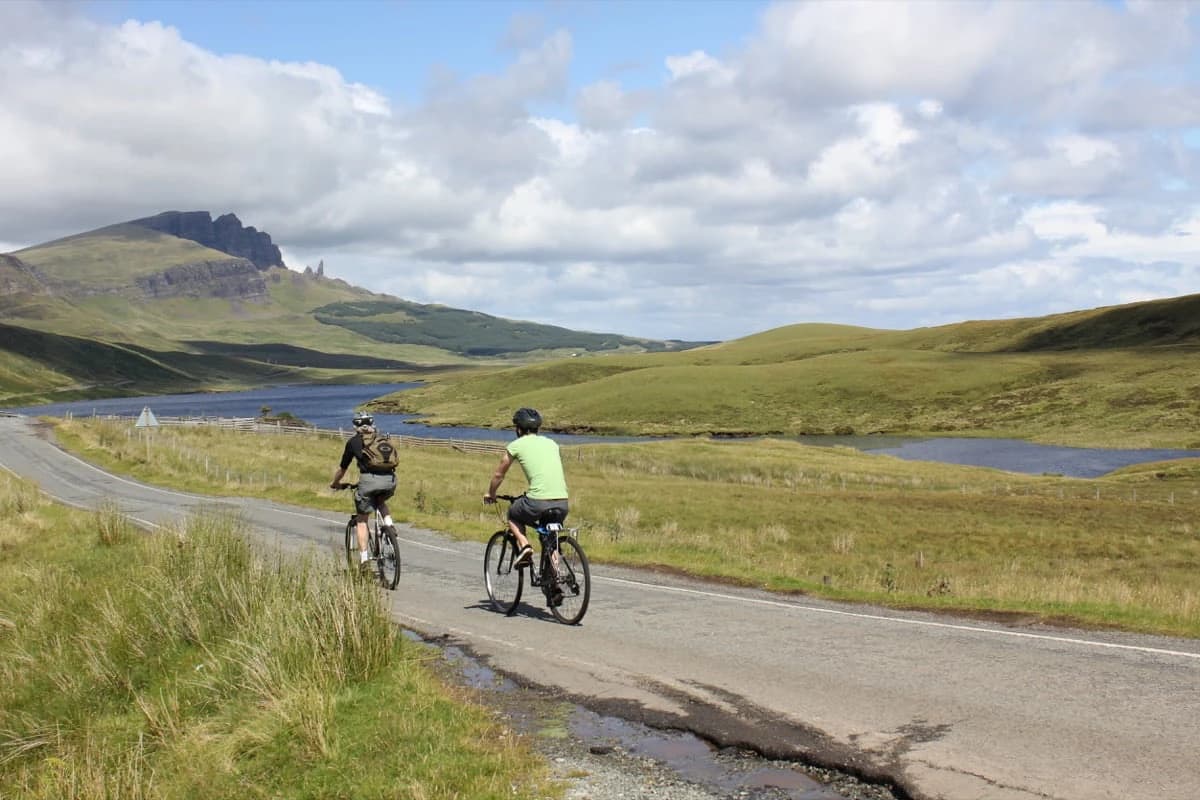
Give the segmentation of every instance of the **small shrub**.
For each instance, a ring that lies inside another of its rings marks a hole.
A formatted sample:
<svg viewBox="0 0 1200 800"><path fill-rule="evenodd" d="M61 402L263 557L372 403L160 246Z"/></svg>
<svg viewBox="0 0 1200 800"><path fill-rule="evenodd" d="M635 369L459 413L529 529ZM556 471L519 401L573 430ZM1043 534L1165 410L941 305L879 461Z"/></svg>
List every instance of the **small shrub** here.
<svg viewBox="0 0 1200 800"><path fill-rule="evenodd" d="M949 577L945 576L939 576L930 588L927 590L926 595L930 597L941 596L946 596L952 594L952 586Z"/></svg>
<svg viewBox="0 0 1200 800"><path fill-rule="evenodd" d="M38 488L32 483L5 475L3 484L0 488L0 516L10 518L29 512L37 508L42 501Z"/></svg>
<svg viewBox="0 0 1200 800"><path fill-rule="evenodd" d="M881 577L881 587L888 593L894 593L898 587L896 566L889 562L884 565L883 573Z"/></svg>
<svg viewBox="0 0 1200 800"><path fill-rule="evenodd" d="M105 502L93 512L91 521L96 533L98 543L103 546L113 546L127 542L133 537L134 527L129 518L124 514L116 503L110 502Z"/></svg>
<svg viewBox="0 0 1200 800"><path fill-rule="evenodd" d="M640 521L640 510L635 507L624 507L616 511L614 518L614 524L611 534L612 541L618 541L628 534L634 534Z"/></svg>

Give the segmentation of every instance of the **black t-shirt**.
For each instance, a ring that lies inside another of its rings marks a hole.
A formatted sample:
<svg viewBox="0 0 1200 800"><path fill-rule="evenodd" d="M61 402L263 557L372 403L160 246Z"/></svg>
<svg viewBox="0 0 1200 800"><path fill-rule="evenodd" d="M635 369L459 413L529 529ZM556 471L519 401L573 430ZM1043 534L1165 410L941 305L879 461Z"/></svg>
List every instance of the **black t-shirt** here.
<svg viewBox="0 0 1200 800"><path fill-rule="evenodd" d="M369 469L363 454L363 437L361 433L357 433L346 442L340 464L341 470L348 468L352 460L356 461L360 473L379 474L392 474L394 470L386 470L382 471Z"/></svg>

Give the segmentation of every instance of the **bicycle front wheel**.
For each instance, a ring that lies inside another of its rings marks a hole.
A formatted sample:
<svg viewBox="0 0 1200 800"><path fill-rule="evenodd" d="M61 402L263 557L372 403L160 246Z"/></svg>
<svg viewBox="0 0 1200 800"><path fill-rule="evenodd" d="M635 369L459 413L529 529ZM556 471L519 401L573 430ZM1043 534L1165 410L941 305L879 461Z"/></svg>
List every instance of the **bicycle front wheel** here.
<svg viewBox="0 0 1200 800"><path fill-rule="evenodd" d="M389 530L379 530L379 550L377 554L380 583L385 589L392 590L397 586L401 570L401 559L399 554L398 539L395 533Z"/></svg>
<svg viewBox="0 0 1200 800"><path fill-rule="evenodd" d="M502 530L492 534L485 551L484 566L485 585L491 605L497 611L510 616L515 612L523 591L524 570L514 566L517 550L515 539L509 532Z"/></svg>
<svg viewBox="0 0 1200 800"><path fill-rule="evenodd" d="M590 598L590 573L588 560L582 548L575 539L568 536L559 536L559 557L550 594L550 611L559 622L570 625L578 624L586 613Z"/></svg>
<svg viewBox="0 0 1200 800"><path fill-rule="evenodd" d="M347 565L351 570L355 570L359 569L360 558L357 537L356 519L352 516L346 526L344 546Z"/></svg>

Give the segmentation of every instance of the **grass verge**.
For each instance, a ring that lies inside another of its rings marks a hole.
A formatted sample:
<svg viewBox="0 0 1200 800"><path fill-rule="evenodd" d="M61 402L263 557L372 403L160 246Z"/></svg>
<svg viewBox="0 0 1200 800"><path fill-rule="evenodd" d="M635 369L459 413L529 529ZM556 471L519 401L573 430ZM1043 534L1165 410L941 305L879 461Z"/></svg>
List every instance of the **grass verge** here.
<svg viewBox="0 0 1200 800"><path fill-rule="evenodd" d="M1194 582L1200 546L1200 459L1144 465L1096 480L1014 474L987 469L907 461L840 448L819 448L783 441L692 441L564 447L572 504L571 524L583 526L582 541L594 561L669 569L739 584L901 607L993 613L1195 637L1200 636L1200 591ZM335 440L174 428L138 433L126 424L77 419L56 424L61 442L104 467L155 483L202 493L259 496L309 507L348 511L348 500L325 489L342 448ZM405 448L392 513L397 519L480 541L499 525L494 512L479 503L497 457L437 448ZM517 493L522 487L520 475L512 473L503 490Z"/></svg>
<svg viewBox="0 0 1200 800"><path fill-rule="evenodd" d="M246 797L331 798L540 798L557 793L523 743L495 725L486 712L438 681L424 663L431 652L398 636L374 588L309 560L262 555L236 532L241 525L229 516L197 516L175 529L144 537L112 506L83 514L47 502L32 485L0 472L0 796L38 799Z"/></svg>

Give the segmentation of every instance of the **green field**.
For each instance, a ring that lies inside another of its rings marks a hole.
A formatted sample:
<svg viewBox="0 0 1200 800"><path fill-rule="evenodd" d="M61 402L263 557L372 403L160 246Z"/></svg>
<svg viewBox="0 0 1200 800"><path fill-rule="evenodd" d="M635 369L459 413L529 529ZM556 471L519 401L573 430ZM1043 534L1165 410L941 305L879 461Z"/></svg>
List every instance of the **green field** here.
<svg viewBox="0 0 1200 800"><path fill-rule="evenodd" d="M227 261L234 257L191 241L130 224L118 224L83 234L68 237L17 251L12 254L57 281L76 283L95 289L117 289L131 285L134 278L179 265L210 261Z"/></svg>
<svg viewBox="0 0 1200 800"><path fill-rule="evenodd" d="M1200 637L1200 589L1195 581L1200 549L1200 459L1145 465L1093 480L1027 475L866 455L846 448L818 448L785 441L696 441L570 446L564 448L572 502L571 524L582 525L582 540L593 561L673 570L737 584L879 604ZM332 439L166 428L155 431L152 448L128 424L77 421L55 425L62 443L104 467L150 482L216 495L261 496L313 508L345 510L346 500L325 488L341 447ZM497 456L436 448L405 447L393 513L397 519L481 542L499 525L494 511L479 503ZM504 488L520 491L519 475Z"/></svg>
<svg viewBox="0 0 1200 800"><path fill-rule="evenodd" d="M219 516L192 518L177 528L146 537L113 507L86 514L49 503L33 486L0 472L0 797L85 800L217 797L495 799L557 797L562 789L548 781L545 766L520 738L505 730L461 691L442 684L426 664L438 655L399 636L374 586L318 561L266 555L236 534L238 520Z"/></svg>
<svg viewBox="0 0 1200 800"><path fill-rule="evenodd" d="M1200 318L1200 295L1171 300L1029 320L971 323L900 332L827 325L799 325L685 352L564 360L518 368L451 375L375 404L377 409L427 414L434 423L504 427L513 407L536 406L553 430L632 434L715 434L719 435L893 433L1016 437L1086 447L1200 447L1200 340L1194 320Z"/></svg>
<svg viewBox="0 0 1200 800"><path fill-rule="evenodd" d="M503 426L514 407L538 406L553 430L629 434L720 435L890 433L998 436L1074 445L1116 447L1200 447L1200 294L1026 319L975 321L899 332L829 324L797 324L707 346L572 331L380 295L337 280L275 268L258 273L267 288L262 296L145 298L134 287L138 277L216 254L190 242L125 223L24 250L14 254L47 277L80 289L62 296L29 291L30 274L12 263L0 266L20 290L0 300L0 314L9 326L0 332L0 403L19 404L70 397L228 389L279 383L429 380L430 386L379 402L376 409L425 414L434 424Z"/></svg>

